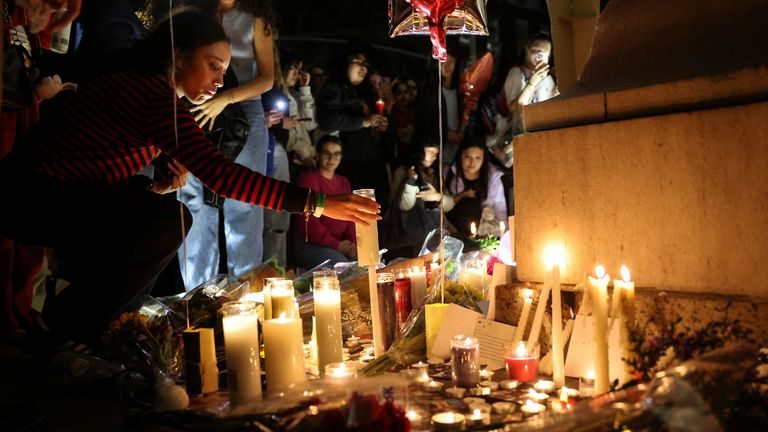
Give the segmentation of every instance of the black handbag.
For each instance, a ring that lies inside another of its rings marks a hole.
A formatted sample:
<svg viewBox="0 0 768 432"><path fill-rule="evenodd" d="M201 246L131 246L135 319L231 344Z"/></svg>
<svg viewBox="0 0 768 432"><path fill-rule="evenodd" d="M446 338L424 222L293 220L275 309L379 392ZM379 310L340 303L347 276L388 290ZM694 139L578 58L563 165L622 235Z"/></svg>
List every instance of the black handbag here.
<svg viewBox="0 0 768 432"><path fill-rule="evenodd" d="M20 43L12 26L7 4L4 0L3 5L4 27L8 28L8 39L4 38L4 42L3 47L3 77L2 100L2 111L15 111L25 109L31 106L34 101L33 91L28 64L31 64L32 56Z"/></svg>
<svg viewBox="0 0 768 432"><path fill-rule="evenodd" d="M247 117L244 111L239 103L231 103L217 117L214 123L214 128L210 131L206 133L207 138L217 147L227 160L234 161L240 153L244 147L249 133L250 128ZM203 195L203 200L204 204L221 209L225 199L206 186L204 186ZM231 89L238 86L238 81L231 69L225 74L223 90Z"/></svg>

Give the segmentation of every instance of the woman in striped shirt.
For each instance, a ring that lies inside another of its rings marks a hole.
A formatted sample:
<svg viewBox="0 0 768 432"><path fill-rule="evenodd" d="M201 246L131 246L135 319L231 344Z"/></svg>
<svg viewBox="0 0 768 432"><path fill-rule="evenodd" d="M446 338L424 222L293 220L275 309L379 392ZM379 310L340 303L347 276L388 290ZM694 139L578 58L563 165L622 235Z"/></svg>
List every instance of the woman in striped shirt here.
<svg viewBox="0 0 768 432"><path fill-rule="evenodd" d="M151 191L124 186L124 182L162 153L172 158L171 171L180 177L186 169L221 196L265 207L297 213L312 211L321 197L305 189L272 179L226 160L210 142L180 98L199 104L213 97L223 82L223 76L231 57L229 43L219 24L196 12L182 12L172 17L173 28L167 20L136 50L132 70L100 77L81 85L77 93L62 96L60 102L30 133L14 153L0 163L0 196L5 211L0 212L0 233L18 241L65 250L71 265L66 279L72 283L53 299L47 299L40 324L42 328L56 328L69 336L96 337L113 316L127 308L138 295L149 292L158 274L175 255L192 220L184 206ZM325 197L323 216L366 223L377 220L378 204L350 194Z"/></svg>

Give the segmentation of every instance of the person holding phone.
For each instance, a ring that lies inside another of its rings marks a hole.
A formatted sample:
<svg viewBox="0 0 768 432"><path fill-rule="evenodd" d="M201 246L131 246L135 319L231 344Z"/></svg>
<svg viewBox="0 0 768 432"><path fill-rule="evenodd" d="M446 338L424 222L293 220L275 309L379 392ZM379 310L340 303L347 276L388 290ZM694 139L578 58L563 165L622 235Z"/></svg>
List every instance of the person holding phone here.
<svg viewBox="0 0 768 432"><path fill-rule="evenodd" d="M513 127L513 134L516 135L523 132L521 110L522 106L547 100L559 94L554 80L550 72L550 63L552 48L552 42L548 33L540 32L531 37L525 47L525 55L523 64L512 68L507 75L503 88L510 114L510 119L509 127Z"/></svg>

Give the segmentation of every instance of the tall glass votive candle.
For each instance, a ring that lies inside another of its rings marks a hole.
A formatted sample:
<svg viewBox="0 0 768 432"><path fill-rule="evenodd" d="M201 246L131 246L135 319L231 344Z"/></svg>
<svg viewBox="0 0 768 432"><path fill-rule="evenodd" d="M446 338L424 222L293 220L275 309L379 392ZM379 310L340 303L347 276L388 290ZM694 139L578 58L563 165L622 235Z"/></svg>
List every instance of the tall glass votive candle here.
<svg viewBox="0 0 768 432"><path fill-rule="evenodd" d="M293 281L282 279L282 280L273 280L270 287L271 311L271 317L278 317L282 315L288 318L296 318L295 313L294 300L295 298L293 285Z"/></svg>
<svg viewBox="0 0 768 432"><path fill-rule="evenodd" d="M263 281L263 286L262 290L263 294L264 316L264 319L273 319L272 312L271 291L271 287L274 281L286 280L281 277L272 277L270 278L265 278Z"/></svg>
<svg viewBox="0 0 768 432"><path fill-rule="evenodd" d="M402 330L412 309L412 294L411 296L412 284L407 272L401 271L395 273L394 289L397 323L398 330Z"/></svg>
<svg viewBox="0 0 768 432"><path fill-rule="evenodd" d="M377 289L379 312L380 321L382 328L381 333L383 337L382 341L382 347L384 351L388 350L398 333L397 309L395 295L395 279L393 273L379 273L377 276Z"/></svg>
<svg viewBox="0 0 768 432"><path fill-rule="evenodd" d="M408 275L411 281L411 303L413 307L415 307L421 302L422 302L427 292L427 271L424 265L417 265L415 266L411 266L408 270Z"/></svg>
<svg viewBox="0 0 768 432"><path fill-rule="evenodd" d="M379 251L378 232L376 222L372 221L368 226L363 225L359 223L355 223L357 247L357 255L359 266L365 266L376 265L379 260ZM374 189L359 189L353 191L354 194L360 196L371 199L375 201L375 193Z"/></svg>
<svg viewBox="0 0 768 432"><path fill-rule="evenodd" d="M272 394L289 390L306 382L303 346L302 324L299 318L288 318L282 315L273 319L265 320L262 327L264 334L264 350L268 393Z"/></svg>
<svg viewBox="0 0 768 432"><path fill-rule="evenodd" d="M342 362L343 356L341 314L341 299L338 279L328 279L316 279L313 294L314 300L317 346L318 370L322 375L325 371L325 366L331 363Z"/></svg>
<svg viewBox="0 0 768 432"><path fill-rule="evenodd" d="M508 344L505 348L505 352L504 359L509 379L524 382L529 382L537 379L538 359L538 354L539 346L537 342L530 351L526 347L525 342L520 342L516 344Z"/></svg>
<svg viewBox="0 0 768 432"><path fill-rule="evenodd" d="M255 302L244 301L246 302L229 302L224 304L221 310L227 361L227 370L230 406L235 407L250 401L260 399L262 392L260 366L258 324L258 319Z"/></svg>
<svg viewBox="0 0 768 432"><path fill-rule="evenodd" d="M480 372L479 343L478 339L470 336L458 335L452 338L450 342L452 359L452 377L454 384L458 387L470 388L477 386L480 382Z"/></svg>

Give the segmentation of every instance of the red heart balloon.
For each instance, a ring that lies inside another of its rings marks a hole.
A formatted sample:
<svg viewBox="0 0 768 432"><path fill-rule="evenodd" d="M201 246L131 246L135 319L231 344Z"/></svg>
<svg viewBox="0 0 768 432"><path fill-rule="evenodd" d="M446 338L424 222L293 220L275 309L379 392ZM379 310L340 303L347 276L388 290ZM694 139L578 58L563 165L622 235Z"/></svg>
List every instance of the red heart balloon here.
<svg viewBox="0 0 768 432"><path fill-rule="evenodd" d="M411 5L419 12L427 18L429 25L430 37L433 47L433 57L443 62L446 60L446 48L444 22L446 18L457 9L463 6L465 0L410 0Z"/></svg>

